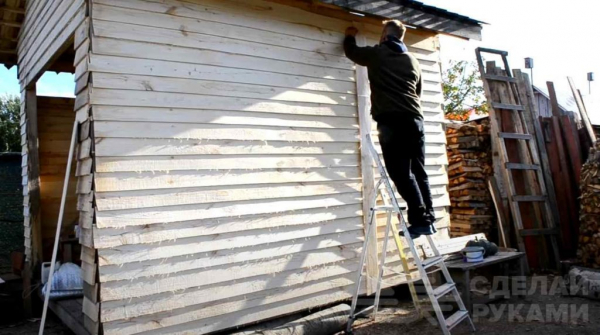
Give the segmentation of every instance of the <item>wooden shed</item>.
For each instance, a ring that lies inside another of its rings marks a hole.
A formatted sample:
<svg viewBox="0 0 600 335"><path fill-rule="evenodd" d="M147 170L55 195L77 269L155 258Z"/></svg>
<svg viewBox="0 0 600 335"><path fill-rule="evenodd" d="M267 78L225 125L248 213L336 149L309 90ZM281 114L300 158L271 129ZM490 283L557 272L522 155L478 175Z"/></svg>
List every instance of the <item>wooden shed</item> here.
<svg viewBox="0 0 600 335"><path fill-rule="evenodd" d="M62 234L69 236L78 225L84 281L83 325L88 333L123 334L210 333L349 299L364 235L366 199L377 177L367 154L361 156L361 142L374 127L369 118L369 92L365 68L356 68L343 54L341 44L345 28L353 24L361 30L360 44L377 44L383 17L400 19L410 26L405 42L420 61L423 72L427 162L441 238L448 238L446 154L443 118L438 33L480 40L480 22L414 1L172 0L56 0L40 1L0 0L6 18L8 5L18 8L6 52L16 55L22 95L23 174L27 261L30 268L49 260L73 122L78 129L76 157ZM45 70L74 72L76 99L36 97L35 83ZM382 235L370 248L368 270L373 273ZM386 286L402 283L402 277L386 272ZM399 264L398 255L389 255L390 264Z"/></svg>

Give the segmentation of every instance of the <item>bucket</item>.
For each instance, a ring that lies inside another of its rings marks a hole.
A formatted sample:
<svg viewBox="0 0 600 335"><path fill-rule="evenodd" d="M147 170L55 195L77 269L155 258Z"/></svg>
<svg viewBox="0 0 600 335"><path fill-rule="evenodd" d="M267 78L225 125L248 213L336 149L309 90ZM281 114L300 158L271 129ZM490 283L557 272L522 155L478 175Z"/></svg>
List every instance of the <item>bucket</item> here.
<svg viewBox="0 0 600 335"><path fill-rule="evenodd" d="M461 252L463 256L463 261L466 262L471 263L482 262L484 258L485 250L483 247L465 247L465 248L461 250Z"/></svg>

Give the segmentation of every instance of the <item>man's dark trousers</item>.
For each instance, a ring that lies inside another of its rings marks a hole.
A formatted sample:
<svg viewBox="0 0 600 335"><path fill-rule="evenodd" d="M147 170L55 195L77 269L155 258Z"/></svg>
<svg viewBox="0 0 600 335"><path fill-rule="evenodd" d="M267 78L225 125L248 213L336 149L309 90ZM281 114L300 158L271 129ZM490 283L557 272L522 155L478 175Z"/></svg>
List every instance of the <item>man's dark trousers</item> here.
<svg viewBox="0 0 600 335"><path fill-rule="evenodd" d="M412 115L392 114L383 115L377 119L380 143L387 171L402 197L408 205L408 222L414 226L428 226L432 224L434 215L431 195L428 178L425 169L425 140L423 120Z"/></svg>

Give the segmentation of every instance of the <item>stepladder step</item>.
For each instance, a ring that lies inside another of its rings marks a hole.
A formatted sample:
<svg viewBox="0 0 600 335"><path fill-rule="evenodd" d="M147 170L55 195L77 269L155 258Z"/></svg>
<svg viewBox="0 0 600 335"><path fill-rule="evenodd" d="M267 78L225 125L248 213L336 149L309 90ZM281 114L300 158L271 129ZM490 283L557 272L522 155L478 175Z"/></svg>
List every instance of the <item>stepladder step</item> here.
<svg viewBox="0 0 600 335"><path fill-rule="evenodd" d="M456 288L456 284L454 283L446 283L434 289L433 294L434 295L437 300L450 292Z"/></svg>
<svg viewBox="0 0 600 335"><path fill-rule="evenodd" d="M518 170L538 170L540 169L539 165L532 164L512 163L506 163L505 166L507 169Z"/></svg>
<svg viewBox="0 0 600 335"><path fill-rule="evenodd" d="M443 256L436 256L434 257L433 257L423 260L422 263L423 268L426 269L439 264L442 263L443 263L444 259Z"/></svg>
<svg viewBox="0 0 600 335"><path fill-rule="evenodd" d="M446 320L446 327L450 330L456 326L461 322L466 319L469 315L469 312L465 310L459 310L453 314L448 318Z"/></svg>
<svg viewBox="0 0 600 335"><path fill-rule="evenodd" d="M511 133L503 132L498 133L499 138L508 139L529 140L533 140L534 139L533 135L529 134Z"/></svg>
<svg viewBox="0 0 600 335"><path fill-rule="evenodd" d="M516 195L512 197L513 201L524 202L543 202L547 200L547 197L544 195Z"/></svg>

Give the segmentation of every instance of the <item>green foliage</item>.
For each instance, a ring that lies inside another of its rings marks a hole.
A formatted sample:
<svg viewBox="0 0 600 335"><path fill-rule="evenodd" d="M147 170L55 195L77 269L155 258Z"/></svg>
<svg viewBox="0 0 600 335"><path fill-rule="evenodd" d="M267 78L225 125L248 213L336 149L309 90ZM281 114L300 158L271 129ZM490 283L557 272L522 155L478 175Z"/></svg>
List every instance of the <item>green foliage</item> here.
<svg viewBox="0 0 600 335"><path fill-rule="evenodd" d="M444 111L446 115L453 116L467 116L469 111L474 110L478 114L488 114L488 109L485 98L484 89L481 83L480 76L477 66L474 62L460 61L452 61L449 67L443 75Z"/></svg>
<svg viewBox="0 0 600 335"><path fill-rule="evenodd" d="M17 96L11 95L6 95L0 98L0 152L21 152L20 127L19 123L20 115L20 100Z"/></svg>

